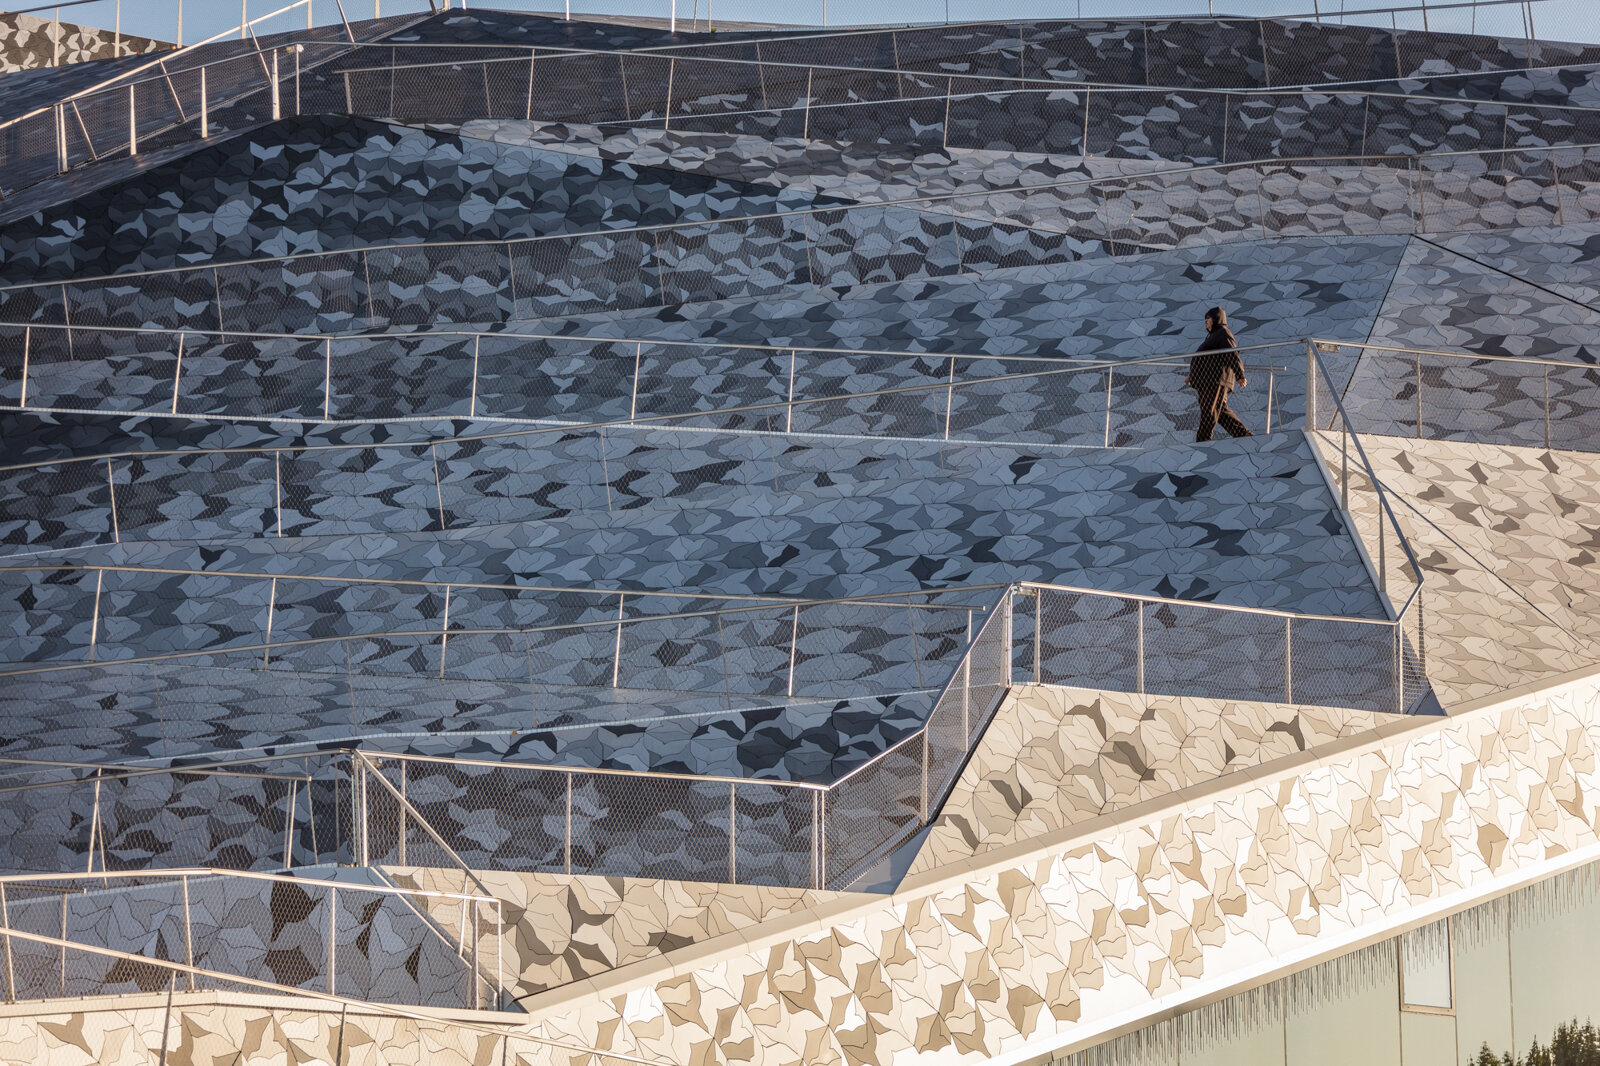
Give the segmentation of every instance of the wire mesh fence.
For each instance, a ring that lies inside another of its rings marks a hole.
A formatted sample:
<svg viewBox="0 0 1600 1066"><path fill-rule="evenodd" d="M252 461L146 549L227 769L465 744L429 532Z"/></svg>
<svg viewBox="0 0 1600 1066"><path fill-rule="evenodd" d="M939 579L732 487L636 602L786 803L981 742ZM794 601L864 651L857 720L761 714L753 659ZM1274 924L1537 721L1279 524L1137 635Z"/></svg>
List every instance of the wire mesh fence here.
<svg viewBox="0 0 1600 1066"><path fill-rule="evenodd" d="M0 940L4 945L6 1002L165 990L175 974L179 988L300 989L381 1003L473 1009L498 1005L504 988L497 971L477 966L476 945L455 944L430 916L428 907L464 909L474 929L501 923L500 902L486 895L444 896L387 886L231 871L190 870L180 872L0 877Z"/></svg>
<svg viewBox="0 0 1600 1066"><path fill-rule="evenodd" d="M1151 357L1112 364L1026 356L948 355L678 342L567 338L519 333L442 333L304 337L0 324L0 406L25 410L119 414L166 413L255 421L360 422L461 418L565 426L651 424L851 436L864 434L923 439L1011 440L1078 446L1120 446L1178 441L1193 430L1193 405L1173 379L1184 372L1183 357ZM1245 348L1262 383L1234 399L1260 433L1299 420L1299 382L1282 358L1298 345L1288 341Z"/></svg>

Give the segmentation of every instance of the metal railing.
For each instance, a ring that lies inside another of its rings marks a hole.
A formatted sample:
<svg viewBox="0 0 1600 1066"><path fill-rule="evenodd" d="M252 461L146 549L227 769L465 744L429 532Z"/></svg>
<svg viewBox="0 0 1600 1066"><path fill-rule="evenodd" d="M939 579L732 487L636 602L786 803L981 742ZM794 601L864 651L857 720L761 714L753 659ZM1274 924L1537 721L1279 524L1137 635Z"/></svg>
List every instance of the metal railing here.
<svg viewBox="0 0 1600 1066"><path fill-rule="evenodd" d="M1379 344L1317 340L1323 358L1337 362L1345 382L1339 390L1354 431L1376 435L1587 451L1600 450L1600 367L1568 360L1446 351ZM1318 428L1337 428L1331 422Z"/></svg>
<svg viewBox="0 0 1600 1066"><path fill-rule="evenodd" d="M85 765L36 760L0 759L0 816L11 831L0 840L0 868L24 871L81 868L86 872L145 869L153 865L255 869L285 869L311 861L300 837L309 835L311 856L318 844L310 759L301 758L301 773L272 772L240 767L180 768L150 765Z"/></svg>
<svg viewBox="0 0 1600 1066"><path fill-rule="evenodd" d="M932 819L1009 683L1009 656L1004 652L1010 593L1008 588L979 624L921 727L831 783L369 753L357 761L356 828L363 863L417 866L417 833L425 832L434 847L445 847L467 867L645 876L815 887L848 884Z"/></svg>
<svg viewBox="0 0 1600 1066"><path fill-rule="evenodd" d="M1121 77L1095 77L1050 52L1044 40L1031 42L1044 63L1064 63L1059 72L1039 63L1030 77L1024 26L978 29L991 48L934 30L881 31L879 41L844 45L831 63L835 37L792 37L762 42L626 51L517 46L387 42L357 48L351 62L321 70L307 83L307 110L381 116L409 123L498 119L654 128L684 132L742 132L808 137L849 136L838 118L864 106L873 112L865 121L879 124L885 116L915 116L918 140L937 139L944 147L984 147L969 137L995 138L997 107L1054 127L1052 151L1097 156L1139 155L1150 146L1119 141L1126 115L1181 101L1183 116L1173 138L1203 163L1260 160L1298 119L1341 132L1354 140L1346 152L1414 152L1411 121L1401 131L1392 120L1432 105L1467 125L1494 125L1516 129L1557 119L1581 121L1594 110L1580 105L1526 105L1317 83L1268 86L1161 86ZM1270 113L1279 100L1293 107L1295 120ZM1079 144L1058 140L1069 129Z"/></svg>
<svg viewBox="0 0 1600 1066"><path fill-rule="evenodd" d="M486 894L442 893L372 884L230 870L195 869L0 876L0 970L7 1002L165 990L171 977L164 964L178 963L184 989L304 990L373 1002L474 1009L499 1007L505 991L502 958L481 955L487 935L455 942L430 915L455 909L475 934L492 929L497 950L504 921L500 901ZM130 929L110 917L131 907L149 916ZM394 931L374 936L375 921ZM253 936L237 936L241 927L253 929Z"/></svg>
<svg viewBox="0 0 1600 1066"><path fill-rule="evenodd" d="M1120 360L1088 360L1046 356L922 353L550 335L524 332L393 333L376 336L217 334L117 328L0 325L0 410L136 415L169 414L215 421L292 421L309 424L426 422L465 418L545 427L544 432L631 426L752 429L804 434L881 435L922 439L977 439L1108 447L1162 439L1151 418L1161 412L1177 426L1190 404L1151 378L1172 375L1189 353ZM1287 413L1276 383L1285 366L1260 364L1267 386L1237 397L1264 432L1298 418L1292 389ZM991 426L1003 397L1012 403L1024 392L1037 397L1033 417L1020 419L1008 434ZM1241 348L1252 353L1298 348L1300 342L1270 342ZM271 375L255 372L270 359Z"/></svg>
<svg viewBox="0 0 1600 1066"><path fill-rule="evenodd" d="M1217 166L884 202L510 240L398 245L0 287L0 321L233 333L275 330L293 306L309 334L348 333L402 325L479 324L722 299L746 299L805 289L825 291L907 279L983 275L996 270L1076 262L1085 258L1289 235L1459 232L1508 225L1568 225L1600 217L1600 145L1408 156L1364 156ZM1328 218L1324 208L1331 176L1359 207ZM1202 196L1185 206L1174 190L1195 190L1202 177L1228 197ZM1514 194L1518 211L1505 219L1499 210Z"/></svg>

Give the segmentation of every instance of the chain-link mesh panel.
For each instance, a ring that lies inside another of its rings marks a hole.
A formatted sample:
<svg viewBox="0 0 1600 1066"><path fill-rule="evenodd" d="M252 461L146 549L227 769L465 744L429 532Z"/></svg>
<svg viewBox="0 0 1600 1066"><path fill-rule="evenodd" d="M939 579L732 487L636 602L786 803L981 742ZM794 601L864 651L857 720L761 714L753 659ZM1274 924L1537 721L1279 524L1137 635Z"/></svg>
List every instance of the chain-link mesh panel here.
<svg viewBox="0 0 1600 1066"><path fill-rule="evenodd" d="M567 871L569 774L508 763L488 766L445 760L404 759L404 787L406 802L468 867L522 870ZM391 830L391 845L371 845L375 862L400 863L397 841ZM419 836L419 828L408 824L406 865L420 865L412 842ZM386 776L400 788L395 760L387 763Z"/></svg>
<svg viewBox="0 0 1600 1066"><path fill-rule="evenodd" d="M1039 683L1137 691L1139 678L1139 603L1107 595L1091 595L1052 589L1039 589L1037 604L1025 605L1038 618L1036 634L1037 652L1026 660L1039 664L1033 679Z"/></svg>
<svg viewBox="0 0 1600 1066"><path fill-rule="evenodd" d="M561 420L584 422L627 419L634 413L634 384L640 361L640 345L632 343L527 338L487 335L479 338L477 352L477 416Z"/></svg>
<svg viewBox="0 0 1600 1066"><path fill-rule="evenodd" d="M95 609L100 579L100 572L83 569L61 569L36 573L22 572L0 573L0 601L7 605L12 622L0 639L0 662L15 663L89 659L95 628Z"/></svg>
<svg viewBox="0 0 1600 1066"><path fill-rule="evenodd" d="M515 296L515 315L520 318L537 318L605 310L620 310L657 305L662 297L655 248L658 237L655 231L627 231L612 233L591 233L520 242L510 245L511 267Z"/></svg>
<svg viewBox="0 0 1600 1066"><path fill-rule="evenodd" d="M172 772L110 779L101 783L96 868L127 870L178 866L265 870L283 868L295 864L293 815L298 811L300 780L200 773L188 774ZM76 793L92 795L93 788L79 788Z"/></svg>
<svg viewBox="0 0 1600 1066"><path fill-rule="evenodd" d="M1260 198L1252 187L1254 175L1249 169L1211 169L1182 174L1151 176L1100 185L1113 243L1119 254L1261 238Z"/></svg>
<svg viewBox="0 0 1600 1066"><path fill-rule="evenodd" d="M444 443L434 447L438 468L438 492L448 528L559 518L576 513L606 511L610 502L610 457L599 433L592 432L505 439L497 442L471 441Z"/></svg>
<svg viewBox="0 0 1600 1066"><path fill-rule="evenodd" d="M622 57L618 55L584 54L556 55L542 54L534 60L531 118L536 121L594 123L626 119L628 115L628 94L622 83Z"/></svg>
<svg viewBox="0 0 1600 1066"><path fill-rule="evenodd" d="M1563 225L1579 225L1600 220L1600 148L1561 147L1551 150L1550 154L1557 183L1559 216Z"/></svg>
<svg viewBox="0 0 1600 1066"><path fill-rule="evenodd" d="M1286 695L1286 656L1288 633L1284 617L1206 607L1164 603L1143 605L1145 691L1228 699L1244 699L1283 702Z"/></svg>
<svg viewBox="0 0 1600 1066"><path fill-rule="evenodd" d="M296 258L229 265L215 269L216 301L220 308L220 324L213 329L271 332L332 332L379 328L382 324L375 315L370 295L371 281L363 252L342 252Z"/></svg>
<svg viewBox="0 0 1600 1066"><path fill-rule="evenodd" d="M219 271L211 269L194 270L166 270L93 281L70 283L63 287L70 308L70 322L76 326L217 330L220 326L218 292Z"/></svg>
<svg viewBox="0 0 1600 1066"><path fill-rule="evenodd" d="M797 357L793 352L715 346L640 344L637 350L639 356L637 392L629 415L645 416L693 411L709 411L732 406L775 404L787 399Z"/></svg>
<svg viewBox="0 0 1600 1066"><path fill-rule="evenodd" d="M0 503L0 549L11 555L34 547L65 548L112 542L116 534L112 510L111 469L105 462L77 461L37 466L16 471L7 479L9 491Z"/></svg>
<svg viewBox="0 0 1600 1066"><path fill-rule="evenodd" d="M277 467L283 536L341 535L350 533L438 531L441 527L439 479L432 448L424 445L394 448L308 449L282 452Z"/></svg>
<svg viewBox="0 0 1600 1066"><path fill-rule="evenodd" d="M254 537L277 536L276 457L271 454L236 452L181 452L138 460L122 460L113 466L119 536L147 540Z"/></svg>
<svg viewBox="0 0 1600 1066"><path fill-rule="evenodd" d="M58 150L59 146L58 111L52 108L41 113L21 118L0 129L0 174L5 179L4 191L8 194L59 172Z"/></svg>
<svg viewBox="0 0 1600 1066"><path fill-rule="evenodd" d="M1290 627L1290 657L1286 690L1289 698L1280 700L1297 704L1345 707L1380 712L1404 711L1397 703L1397 681L1396 630L1393 626L1331 620L1294 618Z"/></svg>
<svg viewBox="0 0 1600 1066"><path fill-rule="evenodd" d="M27 396L29 407L126 413L165 412L172 411L178 362L176 338L166 333L116 333L98 330L34 328L29 337Z"/></svg>
<svg viewBox="0 0 1600 1066"><path fill-rule="evenodd" d="M613 876L645 876L699 880L726 880L730 866L730 812L733 801L728 783L658 777L584 773L575 775L571 811L573 868Z"/></svg>
<svg viewBox="0 0 1600 1066"><path fill-rule="evenodd" d="M927 634L931 620L938 610L907 604L846 602L809 604L800 608L794 657L794 694L812 696L852 695L859 687L860 680L870 678L884 691L901 691L930 687L943 681L945 671L924 662L924 654L934 647Z"/></svg>
<svg viewBox="0 0 1600 1066"><path fill-rule="evenodd" d="M902 208L873 206L846 210L813 212L806 216L811 242L813 279L819 287L844 288L916 277L938 277L954 273L960 260L954 225L946 217Z"/></svg>
<svg viewBox="0 0 1600 1066"><path fill-rule="evenodd" d="M925 813L925 736L919 733L868 763L834 785L827 793L824 808L825 883L830 887L847 886L888 851L920 826Z"/></svg>
<svg viewBox="0 0 1600 1066"><path fill-rule="evenodd" d="M231 338L214 334L182 334L183 349L177 399L177 413L287 419L310 421L325 417L330 348L323 339L265 338Z"/></svg>
<svg viewBox="0 0 1600 1066"><path fill-rule="evenodd" d="M1549 390L1549 403L1546 415L1549 426L1549 447L1583 451L1600 450L1600 369L1585 366L1557 367L1545 366L1545 372Z"/></svg>
<svg viewBox="0 0 1600 1066"><path fill-rule="evenodd" d="M207 649L258 645L265 636L270 585L254 578L202 573L169 573L133 569L104 571L98 608L99 630L94 659L104 661Z"/></svg>
<svg viewBox="0 0 1600 1066"><path fill-rule="evenodd" d="M1264 230L1269 233L1286 236L1306 236L1342 233L1358 234L1407 233L1415 229L1418 206L1415 172L1404 165L1404 160L1386 164L1376 160L1364 165L1359 162L1328 164L1265 163L1230 171L1230 181L1236 189L1240 182L1256 181Z"/></svg>
<svg viewBox="0 0 1600 1066"><path fill-rule="evenodd" d="M1546 446L1551 438L1546 419L1548 367L1538 364L1509 361L1459 359L1437 356L1410 357L1400 353L1391 357L1410 362L1420 358L1421 381L1413 378L1421 427L1417 435L1431 438L1530 446Z"/></svg>
<svg viewBox="0 0 1600 1066"><path fill-rule="evenodd" d="M675 227L662 230L656 237L655 248L661 301L668 304L723 299L740 299L770 294L811 280L805 232L806 216L785 215Z"/></svg>
<svg viewBox="0 0 1600 1066"><path fill-rule="evenodd" d="M964 716L968 731L968 747L975 743L998 706L1011 681L1008 621L1014 608L1003 603L990 611L972 642L965 679L967 688Z"/></svg>
<svg viewBox="0 0 1600 1066"><path fill-rule="evenodd" d="M67 288L62 282L40 285L0 288L0 314L10 323L38 323L56 325L64 324L67 320L68 304Z"/></svg>
<svg viewBox="0 0 1600 1066"><path fill-rule="evenodd" d="M395 245L362 252L363 270L369 301L369 312L375 324L391 329L402 326L426 326L438 323L491 323L505 320L511 309L509 286L511 267L505 246L497 243Z"/></svg>
<svg viewBox="0 0 1600 1066"><path fill-rule="evenodd" d="M332 340L328 368L328 417L337 420L365 421L414 417L466 417L472 409L474 337L454 334L438 335L426 334L411 336L337 338Z"/></svg>
<svg viewBox="0 0 1600 1066"><path fill-rule="evenodd" d="M1418 158L1422 206L1420 228L1429 233L1461 232L1511 226L1528 227L1558 225L1560 221L1560 205L1555 176L1547 153L1527 154L1508 152L1459 156Z"/></svg>
<svg viewBox="0 0 1600 1066"><path fill-rule="evenodd" d="M774 782L740 782L735 789L734 826L735 863L730 876L735 883L746 884L808 887L821 887L818 881L819 811L818 791Z"/></svg>

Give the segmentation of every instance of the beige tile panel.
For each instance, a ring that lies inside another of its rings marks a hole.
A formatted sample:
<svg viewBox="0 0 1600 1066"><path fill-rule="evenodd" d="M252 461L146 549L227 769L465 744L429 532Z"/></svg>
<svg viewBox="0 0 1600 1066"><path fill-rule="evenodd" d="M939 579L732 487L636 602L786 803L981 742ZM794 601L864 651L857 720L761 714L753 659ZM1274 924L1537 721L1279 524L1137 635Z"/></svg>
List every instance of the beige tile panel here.
<svg viewBox="0 0 1600 1066"><path fill-rule="evenodd" d="M1087 1040L1150 1014L1329 953L1600 854L1600 685L1587 676L1555 690L1464 710L1449 718L1396 719L1363 739L1339 741L1208 785L912 878L893 898L849 897L527 1000L533 1031L664 1061L808 1063L957 1062L970 1055L1010 1062Z"/></svg>
<svg viewBox="0 0 1600 1066"><path fill-rule="evenodd" d="M1015 687L990 724L910 869L913 875L934 871L949 862L1013 844L1189 786L1306 750L1324 741L1368 731L1382 719L1370 712L1249 702L1137 694L1029 684Z"/></svg>
<svg viewBox="0 0 1600 1066"><path fill-rule="evenodd" d="M1581 521L1549 517L1565 513L1592 513L1600 529L1600 495L1577 484L1591 468L1600 474L1600 457L1542 450L1363 435L1362 442L1379 477L1396 497L1395 514L1424 570L1425 584L1420 600L1429 680L1446 708L1520 685L1563 674L1600 661L1600 647L1588 640L1590 627L1570 605L1600 590L1600 580L1584 570L1584 542L1593 538ZM1377 558L1378 502L1363 476L1352 477L1350 512L1370 557ZM1388 592L1398 607L1410 588L1399 564L1390 566ZM1329 466L1338 465L1338 436L1313 438ZM1396 563L1400 552L1391 535L1388 546L1390 563ZM1492 469L1499 489L1490 493L1483 484Z"/></svg>

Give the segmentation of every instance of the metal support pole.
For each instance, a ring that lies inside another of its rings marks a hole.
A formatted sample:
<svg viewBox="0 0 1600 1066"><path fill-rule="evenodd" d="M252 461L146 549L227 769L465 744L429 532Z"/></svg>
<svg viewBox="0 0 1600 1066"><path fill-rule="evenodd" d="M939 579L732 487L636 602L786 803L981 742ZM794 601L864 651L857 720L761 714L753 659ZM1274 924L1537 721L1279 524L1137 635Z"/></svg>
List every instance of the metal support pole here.
<svg viewBox="0 0 1600 1066"><path fill-rule="evenodd" d="M1348 441L1349 430L1344 418L1341 417L1341 508L1348 512L1349 464Z"/></svg>
<svg viewBox="0 0 1600 1066"><path fill-rule="evenodd" d="M272 54L270 79L271 85L272 117L274 121L281 119L281 84L279 66L279 49L273 49Z"/></svg>
<svg viewBox="0 0 1600 1066"><path fill-rule="evenodd" d="M209 136L209 118L207 80L207 71L205 66L201 66L199 73L200 112L200 135L203 140Z"/></svg>
<svg viewBox="0 0 1600 1066"><path fill-rule="evenodd" d="M129 84L128 89L129 123L129 144L130 156L137 156L137 133L135 84Z"/></svg>
<svg viewBox="0 0 1600 1066"><path fill-rule="evenodd" d="M572 773L568 771L565 804L565 827L564 831L565 843L565 856L564 861L565 871L569 876L572 871L573 840L572 833L572 813L574 782Z"/></svg>
<svg viewBox="0 0 1600 1066"><path fill-rule="evenodd" d="M615 634L612 685L613 690L620 687L620 651L621 647L625 598L625 594L619 594L619 607Z"/></svg>
<svg viewBox="0 0 1600 1066"><path fill-rule="evenodd" d="M359 842L360 862L361 866L370 866L370 816L368 786L367 778L371 768L364 758L360 760L361 771L358 777L358 798L360 814L359 829Z"/></svg>
<svg viewBox="0 0 1600 1066"><path fill-rule="evenodd" d="M397 857L398 865L403 866L407 865L406 842L406 809L408 805L407 796L407 760L400 760L400 784L399 788L401 801L398 805Z"/></svg>
<svg viewBox="0 0 1600 1066"><path fill-rule="evenodd" d="M1014 598L1017 592L1015 585L1002 599L1000 608L1003 612L1002 646L1004 650L1001 681L1002 687L1010 688L1012 684L1012 672L1014 651L1013 642L1013 619L1012 614Z"/></svg>
<svg viewBox="0 0 1600 1066"><path fill-rule="evenodd" d="M1544 368L1544 444L1547 449L1551 447L1550 426L1550 412L1549 365Z"/></svg>
<svg viewBox="0 0 1600 1066"><path fill-rule="evenodd" d="M56 104L54 108L57 152L57 163L58 173L65 173L68 168L68 157L66 141L66 129L64 109L64 105Z"/></svg>
<svg viewBox="0 0 1600 1066"><path fill-rule="evenodd" d="M285 829L283 863L283 869L289 869L292 865L292 852L293 832L297 805L298 781L291 782L285 819Z"/></svg>
<svg viewBox="0 0 1600 1066"><path fill-rule="evenodd" d="M1265 424L1265 433L1269 435L1272 431L1272 418L1275 387L1275 370L1269 369L1269 378L1267 394Z"/></svg>
<svg viewBox="0 0 1600 1066"><path fill-rule="evenodd" d="M24 328L24 341L21 388L19 406L25 408L27 404L27 393L28 377L31 348L31 325Z"/></svg>
<svg viewBox="0 0 1600 1066"><path fill-rule="evenodd" d="M1108 367L1107 373L1106 399L1104 425L1104 446L1109 448L1111 437L1111 421L1114 368Z"/></svg>
<svg viewBox="0 0 1600 1066"><path fill-rule="evenodd" d="M15 974L10 931L8 902L6 897L4 884L0 882L0 925L4 930L4 955L6 982L6 1003L16 1003Z"/></svg>
<svg viewBox="0 0 1600 1066"><path fill-rule="evenodd" d="M735 793L736 785L730 781L729 786L729 822L728 835L729 841L728 864L728 879L730 883L737 884L736 869L737 826L736 821L736 797Z"/></svg>
<svg viewBox="0 0 1600 1066"><path fill-rule="evenodd" d="M922 822L926 823L929 819L930 797L929 789L930 785L930 735L925 725L922 733L921 784L921 796L920 817Z"/></svg>
<svg viewBox="0 0 1600 1066"><path fill-rule="evenodd" d="M1417 438L1421 439L1423 435L1422 416L1422 403L1423 381L1421 363L1421 356L1420 352L1415 355L1416 376L1417 374L1416 385L1415 405L1416 413L1416 430Z"/></svg>
<svg viewBox="0 0 1600 1066"><path fill-rule="evenodd" d="M195 991L195 984L193 971L194 963L194 958L192 936L192 921L189 879L186 875L181 879L185 948L185 957L186 965L191 968L187 976L188 991Z"/></svg>
<svg viewBox="0 0 1600 1066"><path fill-rule="evenodd" d="M787 691L787 696L792 698L795 690L795 679L797 656L798 634L798 622L800 609L797 604L793 609L791 633L791 648L789 660Z"/></svg>
<svg viewBox="0 0 1600 1066"><path fill-rule="evenodd" d="M1137 676L1137 689L1140 694L1144 694L1146 686L1145 667L1145 619L1143 602L1135 601L1137 616L1137 637L1136 654Z"/></svg>
<svg viewBox="0 0 1600 1066"><path fill-rule="evenodd" d="M1285 616L1285 695L1284 702L1291 705L1294 701L1293 696L1292 617Z"/></svg>
<svg viewBox="0 0 1600 1066"><path fill-rule="evenodd" d="M88 848L87 872L93 872L95 850L100 831L100 797L102 774L98 769L95 774L93 793L93 801Z"/></svg>
<svg viewBox="0 0 1600 1066"><path fill-rule="evenodd" d="M336 938L337 887L330 887L328 898L327 959L326 990L329 995L335 994Z"/></svg>
<svg viewBox="0 0 1600 1066"><path fill-rule="evenodd" d="M1043 651L1045 647L1043 640L1043 632L1045 632L1045 591L1041 589L1034 589L1034 683L1039 686L1045 684L1045 664L1043 664Z"/></svg>

